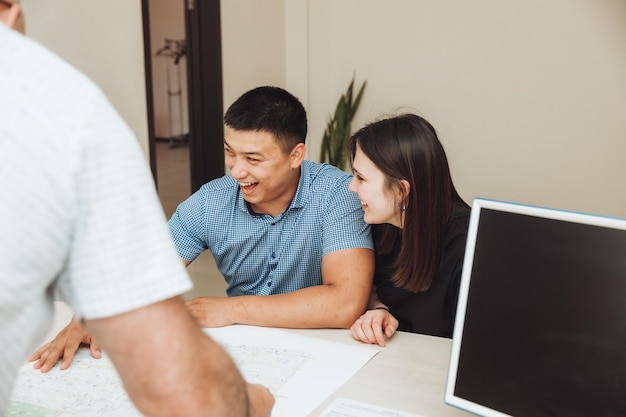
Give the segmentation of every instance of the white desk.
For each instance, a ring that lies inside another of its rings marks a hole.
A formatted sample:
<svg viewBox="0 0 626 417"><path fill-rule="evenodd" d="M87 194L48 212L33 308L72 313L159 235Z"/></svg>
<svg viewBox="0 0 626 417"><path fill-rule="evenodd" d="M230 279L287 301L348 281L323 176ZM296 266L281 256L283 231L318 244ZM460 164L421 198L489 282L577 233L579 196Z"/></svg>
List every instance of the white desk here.
<svg viewBox="0 0 626 417"><path fill-rule="evenodd" d="M335 398L341 397L379 406L431 417L441 417L468 416L473 415L444 404L444 394L451 343L449 339L399 332L388 341L387 346L362 368L346 383L311 413L311 417L319 416ZM334 329L316 329L314 330L288 330L295 333L343 343L363 345L353 339L348 330ZM55 317L53 327L44 340L49 341L69 322L72 312L64 303L57 303L55 307Z"/></svg>
<svg viewBox="0 0 626 417"><path fill-rule="evenodd" d="M431 417L466 416L472 415L444 403L444 394L452 340L448 339L403 332L398 332L388 342L385 348L355 374L352 378L316 409L310 416L319 416L328 405L337 397L342 397L379 406ZM305 335L317 337L339 342L362 344L352 339L348 330L332 329L321 329L319 330L289 330Z"/></svg>

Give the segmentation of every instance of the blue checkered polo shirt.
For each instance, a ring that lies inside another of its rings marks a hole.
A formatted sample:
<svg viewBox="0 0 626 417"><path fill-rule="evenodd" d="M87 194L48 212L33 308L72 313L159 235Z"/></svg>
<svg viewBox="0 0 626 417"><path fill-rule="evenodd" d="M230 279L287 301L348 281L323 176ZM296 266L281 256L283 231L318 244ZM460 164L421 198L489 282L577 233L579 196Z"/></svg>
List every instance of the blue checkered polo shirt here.
<svg viewBox="0 0 626 417"><path fill-rule="evenodd" d="M364 223L361 205L356 195L348 190L351 175L330 165L304 161L301 167L301 174L296 193L288 209L275 218L265 214L255 214L250 211L240 192L238 183L231 176L225 176L207 183L178 207L168 224L180 257L192 261L202 252L207 249L212 252L219 270L228 283L227 294L231 296L244 295L265 295L289 292L311 286L322 284L321 269L322 256L333 251L350 248L373 248L369 224Z"/></svg>

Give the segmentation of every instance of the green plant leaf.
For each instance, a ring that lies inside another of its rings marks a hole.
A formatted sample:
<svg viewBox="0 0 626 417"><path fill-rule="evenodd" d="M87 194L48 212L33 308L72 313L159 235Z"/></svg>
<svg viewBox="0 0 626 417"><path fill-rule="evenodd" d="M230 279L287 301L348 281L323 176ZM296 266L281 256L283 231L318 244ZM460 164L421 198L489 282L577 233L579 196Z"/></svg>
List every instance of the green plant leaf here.
<svg viewBox="0 0 626 417"><path fill-rule="evenodd" d="M347 159L347 144L351 134L351 122L360 104L366 84L364 80L355 98L353 93L355 77L354 74L345 93L341 95L337 103L333 116L329 116L326 128L323 135L320 153L320 162L327 162L343 170Z"/></svg>
<svg viewBox="0 0 626 417"><path fill-rule="evenodd" d="M351 121L355 114L360 104L364 91L366 84L367 81L364 81L360 89L352 106L353 111L351 115L350 120Z"/></svg>

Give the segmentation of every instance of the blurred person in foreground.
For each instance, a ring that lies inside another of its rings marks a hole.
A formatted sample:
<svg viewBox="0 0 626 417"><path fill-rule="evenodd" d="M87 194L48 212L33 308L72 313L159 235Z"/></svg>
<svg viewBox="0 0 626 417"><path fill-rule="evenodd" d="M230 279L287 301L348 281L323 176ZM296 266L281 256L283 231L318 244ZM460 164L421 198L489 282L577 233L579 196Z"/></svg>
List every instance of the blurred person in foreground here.
<svg viewBox="0 0 626 417"><path fill-rule="evenodd" d="M15 1L0 0L0 124L0 249L0 342L4 350L0 360L0 413L5 410L17 372L30 350L41 340L51 323L54 296L62 297L74 310L77 320L96 338L112 360L131 399L142 413L149 416L270 416L274 398L265 387L246 383L228 355L202 331L186 309L179 295L190 289L191 283L174 250L147 165L135 137L98 88L82 74L41 46L11 28L24 28L20 4Z"/></svg>

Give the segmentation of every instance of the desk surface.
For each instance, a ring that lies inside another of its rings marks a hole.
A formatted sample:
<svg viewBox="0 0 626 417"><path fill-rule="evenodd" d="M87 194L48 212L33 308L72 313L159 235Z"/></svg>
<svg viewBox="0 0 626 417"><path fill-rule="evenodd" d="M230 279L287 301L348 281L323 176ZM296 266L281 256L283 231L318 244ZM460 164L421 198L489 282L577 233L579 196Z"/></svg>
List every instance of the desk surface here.
<svg viewBox="0 0 626 417"><path fill-rule="evenodd" d="M347 382L336 391L311 413L311 417L319 416L335 398L340 397L415 414L433 417L471 416L472 415L444 403L444 395L451 344L449 339L402 332L398 332L388 341L387 346L363 367ZM287 331L311 337L316 337L337 342L362 345L352 338L348 330L336 329L291 329ZM49 342L69 321L73 312L63 303L56 303L54 323L50 331L44 340Z"/></svg>
<svg viewBox="0 0 626 417"><path fill-rule="evenodd" d="M387 343L386 347L361 369L346 383L318 407L309 416L319 416L335 398L342 397L379 406L431 417L467 416L471 414L445 404L444 395L451 344L449 339L402 332L397 332ZM304 335L319 337L338 342L362 344L352 339L348 330L334 329L290 330Z"/></svg>

